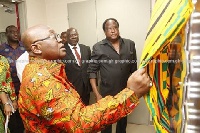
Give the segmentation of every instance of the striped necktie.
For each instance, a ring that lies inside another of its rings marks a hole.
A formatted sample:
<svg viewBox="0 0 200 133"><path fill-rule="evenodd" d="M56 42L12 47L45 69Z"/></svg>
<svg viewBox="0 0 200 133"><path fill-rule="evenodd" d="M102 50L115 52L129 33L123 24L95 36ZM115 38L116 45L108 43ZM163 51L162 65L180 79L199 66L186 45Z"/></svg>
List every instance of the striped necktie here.
<svg viewBox="0 0 200 133"><path fill-rule="evenodd" d="M78 65L81 66L81 58L77 50L77 47L73 47L74 51L75 51L75 55L76 55L78 61Z"/></svg>

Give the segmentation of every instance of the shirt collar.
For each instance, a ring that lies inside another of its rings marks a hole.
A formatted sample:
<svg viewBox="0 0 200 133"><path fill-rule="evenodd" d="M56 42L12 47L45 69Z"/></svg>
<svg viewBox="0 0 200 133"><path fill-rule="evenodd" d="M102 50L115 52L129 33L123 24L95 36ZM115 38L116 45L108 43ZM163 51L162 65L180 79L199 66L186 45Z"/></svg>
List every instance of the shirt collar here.
<svg viewBox="0 0 200 133"><path fill-rule="evenodd" d="M100 43L102 45L108 44L111 45L111 44L107 39L103 39ZM123 39L119 36L120 44L124 43Z"/></svg>
<svg viewBox="0 0 200 133"><path fill-rule="evenodd" d="M19 46L23 46L22 42L20 41L18 42ZM9 46L11 46L7 43L4 44Z"/></svg>
<svg viewBox="0 0 200 133"><path fill-rule="evenodd" d="M32 63L35 64L39 65L39 67L41 67L45 66L46 69L47 67L47 69L52 75L56 75L64 77L66 77L66 75L64 71L65 65L59 60L55 61L57 60L48 60L42 59L35 57L29 57L30 63L31 65Z"/></svg>
<svg viewBox="0 0 200 133"><path fill-rule="evenodd" d="M77 42L76 46L73 46L68 43L68 47L69 45L70 49L73 49L73 47L77 47L77 49L80 49L80 47L78 43Z"/></svg>

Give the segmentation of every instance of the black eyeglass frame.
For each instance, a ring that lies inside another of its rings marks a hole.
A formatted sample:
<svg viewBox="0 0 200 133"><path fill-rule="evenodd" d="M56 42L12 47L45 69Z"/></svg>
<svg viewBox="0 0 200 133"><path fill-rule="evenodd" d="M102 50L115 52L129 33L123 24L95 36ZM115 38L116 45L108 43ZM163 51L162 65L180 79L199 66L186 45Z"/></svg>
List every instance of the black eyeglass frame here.
<svg viewBox="0 0 200 133"><path fill-rule="evenodd" d="M39 39L33 42L34 45L36 42L37 42L46 40L52 37L51 36L51 35L47 37L42 39ZM58 41L59 38L60 40L60 34L53 34L56 40Z"/></svg>

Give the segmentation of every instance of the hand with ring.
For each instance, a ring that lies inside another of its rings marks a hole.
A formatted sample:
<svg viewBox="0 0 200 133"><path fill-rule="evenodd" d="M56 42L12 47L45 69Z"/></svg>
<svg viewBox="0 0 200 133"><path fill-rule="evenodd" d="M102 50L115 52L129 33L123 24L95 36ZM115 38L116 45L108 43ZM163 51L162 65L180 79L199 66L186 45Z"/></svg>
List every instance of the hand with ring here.
<svg viewBox="0 0 200 133"><path fill-rule="evenodd" d="M138 97L139 98L146 94L150 89L151 86L153 85L150 79L150 78L147 73L145 68L142 68L138 70L133 73L129 78L127 82L127 87L134 91L134 92Z"/></svg>
<svg viewBox="0 0 200 133"><path fill-rule="evenodd" d="M153 85L152 81L150 81L149 86L150 87L154 86Z"/></svg>

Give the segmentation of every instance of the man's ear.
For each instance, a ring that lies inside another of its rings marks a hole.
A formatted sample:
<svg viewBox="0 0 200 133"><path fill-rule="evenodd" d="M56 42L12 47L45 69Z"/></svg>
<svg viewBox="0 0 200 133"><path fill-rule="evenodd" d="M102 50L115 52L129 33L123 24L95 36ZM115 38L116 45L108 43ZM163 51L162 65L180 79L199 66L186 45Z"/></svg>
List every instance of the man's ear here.
<svg viewBox="0 0 200 133"><path fill-rule="evenodd" d="M41 49L41 45L37 44L31 44L31 51L35 54L41 54L42 53Z"/></svg>

